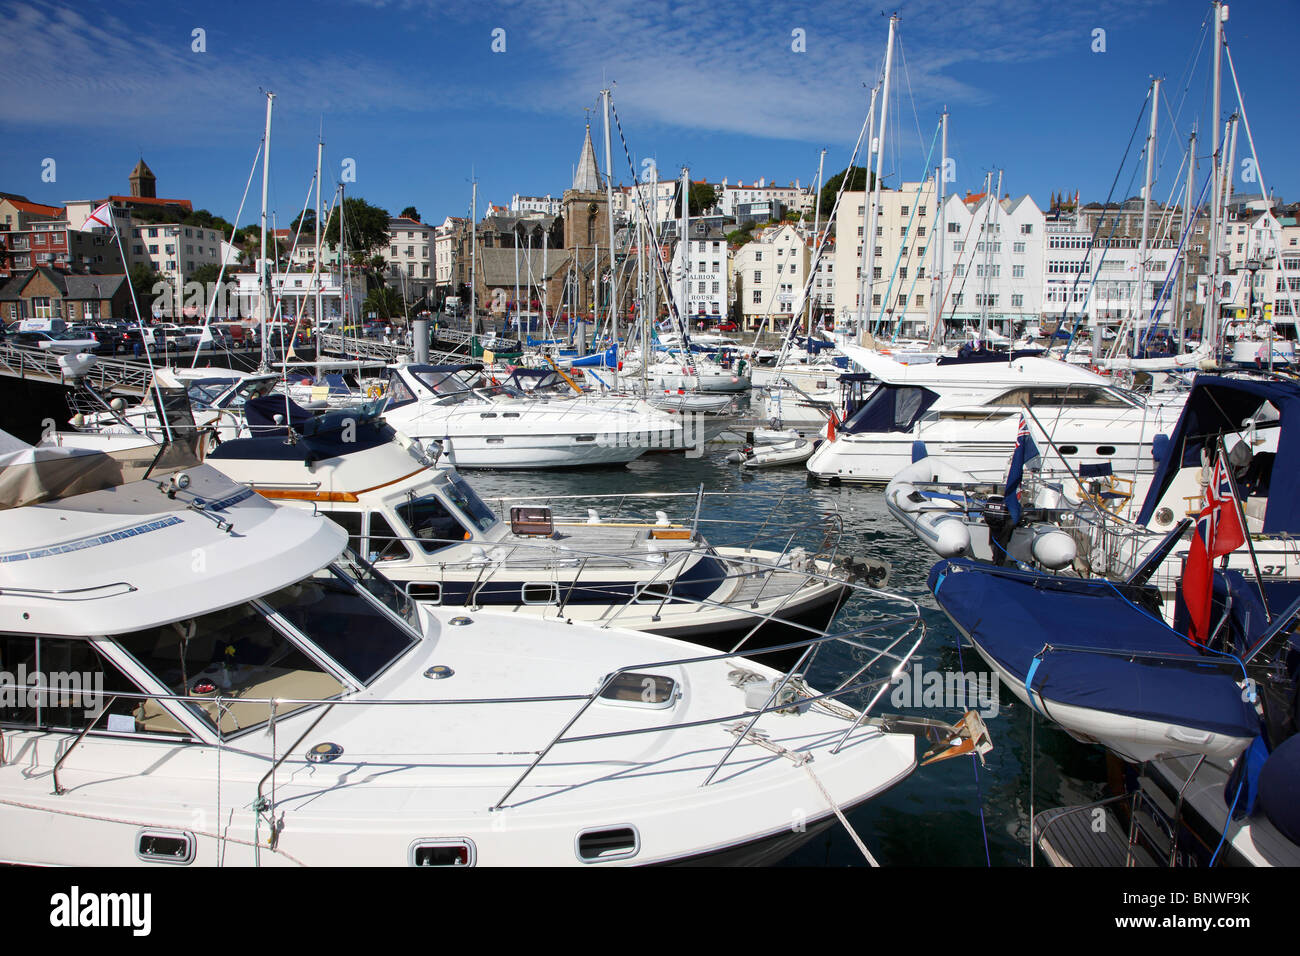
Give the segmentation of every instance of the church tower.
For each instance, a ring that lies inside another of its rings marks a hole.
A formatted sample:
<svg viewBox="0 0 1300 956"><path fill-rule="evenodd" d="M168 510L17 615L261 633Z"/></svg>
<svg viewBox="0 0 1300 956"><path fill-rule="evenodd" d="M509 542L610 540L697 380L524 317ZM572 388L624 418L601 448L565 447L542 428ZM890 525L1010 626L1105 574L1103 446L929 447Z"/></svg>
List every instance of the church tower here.
<svg viewBox="0 0 1300 956"><path fill-rule="evenodd" d="M588 124L571 188L564 191L562 198L564 245L575 268L577 287L572 302L578 312L584 314L593 311L592 284L598 254L602 272L608 269L610 244L605 183L598 166Z"/></svg>
<svg viewBox="0 0 1300 956"><path fill-rule="evenodd" d="M130 188L131 197L148 198L156 198L156 177L141 158L129 176Z"/></svg>

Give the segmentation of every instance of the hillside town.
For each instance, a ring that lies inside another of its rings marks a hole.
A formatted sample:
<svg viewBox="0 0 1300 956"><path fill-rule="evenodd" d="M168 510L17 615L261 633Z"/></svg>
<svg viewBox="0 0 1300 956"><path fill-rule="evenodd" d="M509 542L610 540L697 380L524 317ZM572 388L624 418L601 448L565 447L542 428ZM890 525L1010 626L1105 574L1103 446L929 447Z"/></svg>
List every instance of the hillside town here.
<svg viewBox="0 0 1300 956"><path fill-rule="evenodd" d="M954 331L980 322L1013 335L1085 316L1115 328L1151 309L1180 243L1186 205L1151 203L1145 288L1137 295L1142 197L1106 204L1066 189L1044 198L998 191L992 174L979 192L950 193L942 203L936 179L881 186L868 281L863 281L866 171L856 167L817 185L766 179L691 181L686 313L697 327L751 333L788 328L811 272L804 320L827 329L849 317L877 317L905 336L921 334L937 318ZM352 316L406 327L414 313L465 313L473 299L479 316L498 323L522 313L589 317L609 306L609 222L613 224L616 261L636 257L638 221L652 220L661 258L680 274L679 181L607 185L587 128L570 183L550 196L512 195L507 205L484 200L475 214L425 218L412 206L395 215L350 196L344 204L365 226L338 236L337 217L325 226L318 262L313 216L271 232L275 261L267 264L283 318L314 319L318 292L324 321L340 319L346 292ZM48 206L0 191L0 315L9 324L26 318L131 319L127 280L155 317L205 318L207 299L190 291L222 278L233 294L213 317L238 318L237 302L257 298L259 224L236 227L188 199L159 197L156 174L141 158L127 176L129 191ZM1293 326L1300 309L1300 205L1257 194L1234 193L1228 180L1218 296L1222 319ZM1201 325L1206 297L1208 212L1201 208L1188 235L1181 305L1169 310L1191 329ZM126 261L103 229L82 230L91 210L109 203ZM835 190L850 171L858 180L832 211ZM819 253L817 230L831 227ZM948 264L936 283L936 262Z"/></svg>

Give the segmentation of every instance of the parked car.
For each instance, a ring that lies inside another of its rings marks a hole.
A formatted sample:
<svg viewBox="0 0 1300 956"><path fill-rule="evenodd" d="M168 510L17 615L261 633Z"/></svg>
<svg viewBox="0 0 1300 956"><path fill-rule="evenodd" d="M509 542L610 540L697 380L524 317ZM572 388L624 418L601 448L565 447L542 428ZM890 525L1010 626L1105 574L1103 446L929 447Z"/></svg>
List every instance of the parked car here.
<svg viewBox="0 0 1300 956"><path fill-rule="evenodd" d="M45 350L74 353L98 351L100 343L96 340L87 336L80 336L70 332L64 332L53 335L37 331L28 331L19 333L12 337L12 344Z"/></svg>
<svg viewBox="0 0 1300 956"><path fill-rule="evenodd" d="M717 331L722 332L735 332L739 331L738 325L734 322L728 321L717 326Z"/></svg>

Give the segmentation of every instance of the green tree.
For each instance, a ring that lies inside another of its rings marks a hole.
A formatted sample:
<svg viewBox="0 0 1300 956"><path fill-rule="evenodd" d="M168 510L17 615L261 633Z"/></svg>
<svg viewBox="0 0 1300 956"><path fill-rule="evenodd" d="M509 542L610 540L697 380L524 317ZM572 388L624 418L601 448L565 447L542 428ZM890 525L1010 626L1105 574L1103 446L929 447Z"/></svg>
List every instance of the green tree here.
<svg viewBox="0 0 1300 956"><path fill-rule="evenodd" d="M152 307L155 300L168 294L167 284L162 275L155 271L150 264L141 262L132 266L127 274L141 315L147 322L152 314ZM170 290L174 295L174 287Z"/></svg>
<svg viewBox="0 0 1300 956"><path fill-rule="evenodd" d="M407 206L401 211L400 216L402 218L408 218L417 222L421 222L419 211L413 206Z"/></svg>
<svg viewBox="0 0 1300 956"><path fill-rule="evenodd" d="M389 242L388 224L390 216L387 210L370 204L359 197L345 198L343 205L344 225L346 230L345 243L355 261L364 261ZM330 216L324 236L331 248L337 248L339 241L339 210L337 206Z"/></svg>
<svg viewBox="0 0 1300 956"><path fill-rule="evenodd" d="M378 286L370 290L363 302L362 309L363 313L375 312L381 319L395 319L404 318L404 309L402 297L394 290L383 286Z"/></svg>
<svg viewBox="0 0 1300 956"><path fill-rule="evenodd" d="M819 204L822 215L829 215L834 205L837 194L847 174L849 181L845 191L870 191L874 188L875 176L863 167L852 166L836 174L826 181L819 195Z"/></svg>
<svg viewBox="0 0 1300 956"><path fill-rule="evenodd" d="M221 267L217 264L205 264L194 270L187 278L187 282L197 282L205 284L216 282L221 272Z"/></svg>
<svg viewBox="0 0 1300 956"><path fill-rule="evenodd" d="M689 205L690 215L697 216L717 205L719 201L719 196L717 188L706 183L697 183L691 182L689 192ZM680 195L675 205L675 215L680 217L681 213Z"/></svg>

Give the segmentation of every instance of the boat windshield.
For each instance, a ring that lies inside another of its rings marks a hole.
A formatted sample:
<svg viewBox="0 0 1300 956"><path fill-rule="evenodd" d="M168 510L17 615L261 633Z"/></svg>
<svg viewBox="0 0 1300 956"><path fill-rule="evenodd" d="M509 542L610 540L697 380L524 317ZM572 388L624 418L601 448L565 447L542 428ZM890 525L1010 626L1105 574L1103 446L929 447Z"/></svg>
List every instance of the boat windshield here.
<svg viewBox="0 0 1300 956"><path fill-rule="evenodd" d="M257 606L249 602L189 619L116 636L114 640L174 694L184 698L184 706L223 737L243 732L269 721L271 706L256 699L325 700L343 693L346 686L312 659L270 622ZM162 706L147 700L135 715L138 727L146 731L177 732L184 729ZM277 706L277 715L284 715L308 705L300 703L285 703Z"/></svg>
<svg viewBox="0 0 1300 956"><path fill-rule="evenodd" d="M344 551L342 556L332 567L368 593L404 621L418 637L423 632L416 604L387 578L378 572L371 564L349 549Z"/></svg>
<svg viewBox="0 0 1300 956"><path fill-rule="evenodd" d="M1140 403L1136 396L1130 397L1111 387L1091 385L1054 385L1050 386L1027 386L1015 388L1003 393L988 404L993 405L1016 405L1030 407L1131 407Z"/></svg>
<svg viewBox="0 0 1300 956"><path fill-rule="evenodd" d="M361 582L337 566L331 566L314 576L264 597L263 601L326 654L361 685L367 685L418 642L418 633L399 624L363 596ZM401 593L388 584L396 595ZM406 605L412 603L402 595Z"/></svg>
<svg viewBox="0 0 1300 956"><path fill-rule="evenodd" d="M442 477L440 487L447 499L463 514L470 524L482 531L487 531L495 525L498 519L494 513L459 474L449 473Z"/></svg>
<svg viewBox="0 0 1300 956"><path fill-rule="evenodd" d="M174 694L184 698L184 706L222 737L243 733L270 720L270 699L277 699L276 716L286 715L314 703L335 698L351 689L326 665L331 664L359 687L370 683L420 641L419 633L386 615L361 592L374 593L375 585L363 585L345 561L254 601L180 621L117 636L113 639ZM135 715L140 729L176 733L185 729L159 704L148 700ZM389 584L392 594L417 614L411 601ZM311 643L302 647L293 631Z"/></svg>
<svg viewBox="0 0 1300 956"><path fill-rule="evenodd" d="M280 379L277 375L251 377L243 380L234 388L230 390L229 395L223 400L219 402L220 407L227 408L242 408L248 399L264 396L271 393Z"/></svg>

